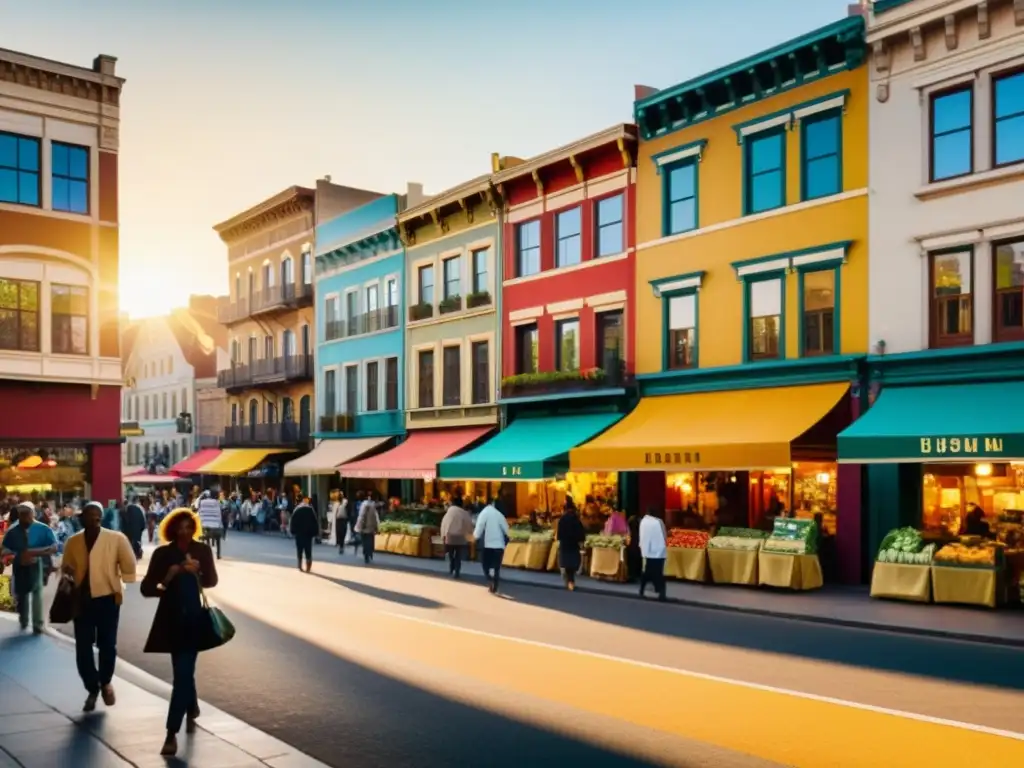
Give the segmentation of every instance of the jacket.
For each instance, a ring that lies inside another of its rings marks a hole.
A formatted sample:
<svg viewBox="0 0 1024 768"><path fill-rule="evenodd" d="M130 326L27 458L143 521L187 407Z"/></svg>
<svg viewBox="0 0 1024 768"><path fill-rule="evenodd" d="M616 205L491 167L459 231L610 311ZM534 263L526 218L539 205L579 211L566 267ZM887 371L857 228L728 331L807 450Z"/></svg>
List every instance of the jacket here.
<svg viewBox="0 0 1024 768"><path fill-rule="evenodd" d="M376 509L376 505L372 501L368 500L362 503L359 511L354 530L360 534L371 535L375 535L379 529L379 516Z"/></svg>
<svg viewBox="0 0 1024 768"><path fill-rule="evenodd" d="M648 514L641 519L639 528L640 548L642 557L649 559L665 559L667 555L666 534L664 523L658 518Z"/></svg>
<svg viewBox="0 0 1024 768"><path fill-rule="evenodd" d="M509 529L507 521L502 513L493 505L488 505L482 511L478 517L473 537L486 549L505 549L508 539L508 533Z"/></svg>
<svg viewBox="0 0 1024 768"><path fill-rule="evenodd" d="M85 530L75 534L66 543L61 567L73 574L76 586L80 586L88 572L90 595L94 598L113 595L117 604L122 603L124 590L123 583L135 583L137 562L135 553L126 536L122 533L101 528L90 553L87 546Z"/></svg>
<svg viewBox="0 0 1024 768"><path fill-rule="evenodd" d="M289 531L296 539L312 539L320 535L320 526L318 517L312 507L306 504L301 504L297 506L292 514L289 527Z"/></svg>
<svg viewBox="0 0 1024 768"><path fill-rule="evenodd" d="M473 535L474 529L472 521L468 511L461 507L452 505L448 509L441 521L440 534L444 543L453 546L466 544L469 536Z"/></svg>
<svg viewBox="0 0 1024 768"><path fill-rule="evenodd" d="M179 584L180 579L193 577L182 572L164 589L159 588L171 567L183 563L187 554L200 563L199 579L202 589L213 588L219 582L212 550L208 545L192 540L185 554L175 543L163 545L154 550L147 573L140 587L141 594L146 597L158 597L159 601L148 638L144 647L145 653L172 653L195 642L198 650L208 650L212 645L207 638L184 638L181 630L182 600Z"/></svg>

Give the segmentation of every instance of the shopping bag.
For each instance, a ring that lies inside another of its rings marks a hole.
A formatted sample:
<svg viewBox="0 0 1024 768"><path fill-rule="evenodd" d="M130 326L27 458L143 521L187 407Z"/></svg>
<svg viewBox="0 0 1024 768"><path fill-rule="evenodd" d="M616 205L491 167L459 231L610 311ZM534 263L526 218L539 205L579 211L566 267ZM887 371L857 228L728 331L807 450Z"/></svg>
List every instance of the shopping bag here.
<svg viewBox="0 0 1024 768"><path fill-rule="evenodd" d="M65 624L73 621L77 590L74 583L74 578L68 574L63 574L59 582L50 608L49 619L51 624Z"/></svg>
<svg viewBox="0 0 1024 768"><path fill-rule="evenodd" d="M236 631L234 626L221 609L209 604L204 590L200 586L200 591L204 615L204 631L199 650L204 651L220 647L228 643L235 635Z"/></svg>

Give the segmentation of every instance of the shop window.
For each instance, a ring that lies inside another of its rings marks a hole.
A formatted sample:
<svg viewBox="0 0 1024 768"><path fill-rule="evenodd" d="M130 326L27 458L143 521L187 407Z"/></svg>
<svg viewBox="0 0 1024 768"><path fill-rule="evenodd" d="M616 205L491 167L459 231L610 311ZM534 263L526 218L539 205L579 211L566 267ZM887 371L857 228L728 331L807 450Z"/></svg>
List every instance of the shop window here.
<svg viewBox="0 0 1024 768"><path fill-rule="evenodd" d="M39 294L40 286L39 282L7 279L0 279L0 349L17 351L40 352Z"/></svg>
<svg viewBox="0 0 1024 768"><path fill-rule="evenodd" d="M946 538L962 535L984 535L1002 540L1007 529L1020 527L1002 523L1017 515L1024 504L1024 465L1017 464L978 462L980 463L928 464L923 465L921 527L926 536ZM980 514L971 514L978 509Z"/></svg>
<svg viewBox="0 0 1024 768"><path fill-rule="evenodd" d="M809 200L837 194L842 191L842 134L841 111L829 111L805 118L801 122L802 184L802 200Z"/></svg>
<svg viewBox="0 0 1024 768"><path fill-rule="evenodd" d="M471 259L472 263L472 293L477 294L489 292L488 264L490 257L490 249L473 250Z"/></svg>
<svg viewBox="0 0 1024 768"><path fill-rule="evenodd" d="M56 142L52 142L51 148L52 170L52 210L83 214L89 214L89 148Z"/></svg>
<svg viewBox="0 0 1024 768"><path fill-rule="evenodd" d="M323 416L332 417L337 413L337 386L336 382L337 372L333 369L324 370L324 394L323 401L324 407Z"/></svg>
<svg viewBox="0 0 1024 768"><path fill-rule="evenodd" d="M778 359L783 357L783 331L784 281L781 277L747 281L746 287L748 314L747 320L748 334L747 357L751 360Z"/></svg>
<svg viewBox="0 0 1024 768"><path fill-rule="evenodd" d="M522 277L536 274L540 272L540 220L534 220L519 224L516 229L516 277Z"/></svg>
<svg viewBox="0 0 1024 768"><path fill-rule="evenodd" d="M577 207L557 213L555 218L556 232L556 267L564 267L579 264L581 260L581 207Z"/></svg>
<svg viewBox="0 0 1024 768"><path fill-rule="evenodd" d="M417 272L418 284L418 303L432 305L434 302L434 268L432 264L419 267Z"/></svg>
<svg viewBox="0 0 1024 768"><path fill-rule="evenodd" d="M366 363L366 411L373 412L380 410L379 403L379 364L376 360Z"/></svg>
<svg viewBox="0 0 1024 768"><path fill-rule="evenodd" d="M994 341L1018 340L1024 338L1024 240L994 245L995 302Z"/></svg>
<svg viewBox="0 0 1024 768"><path fill-rule="evenodd" d="M833 536L836 532L837 492L837 465L832 462L799 462L793 464L793 515L798 518L811 518L819 520L822 533Z"/></svg>
<svg viewBox="0 0 1024 768"><path fill-rule="evenodd" d="M461 405L461 346L445 346L443 350L442 389L442 400L444 406L456 406Z"/></svg>
<svg viewBox="0 0 1024 768"><path fill-rule="evenodd" d="M603 370L607 377L614 377L619 375L623 368L624 352L624 314L622 309L607 311L596 313L596 360L599 368Z"/></svg>
<svg viewBox="0 0 1024 768"><path fill-rule="evenodd" d="M516 374L536 373L538 369L539 337L536 323L515 326L515 346Z"/></svg>
<svg viewBox="0 0 1024 768"><path fill-rule="evenodd" d="M1001 166L1024 161L1024 70L993 78L993 166Z"/></svg>
<svg viewBox="0 0 1024 768"><path fill-rule="evenodd" d="M802 271L799 275L799 285L801 308L801 356L833 355L838 349L839 330L836 321L836 308L838 273L838 268L810 271Z"/></svg>
<svg viewBox="0 0 1024 768"><path fill-rule="evenodd" d="M88 288L84 287L52 284L51 289L51 336L52 352L56 354L71 354L84 355L88 354L89 304Z"/></svg>
<svg viewBox="0 0 1024 768"><path fill-rule="evenodd" d="M580 328L578 317L555 321L556 363L556 370L563 371L574 371L579 370L580 364L579 334Z"/></svg>
<svg viewBox="0 0 1024 768"><path fill-rule="evenodd" d="M418 408L434 408L434 350L427 349L419 351L417 361L418 387Z"/></svg>
<svg viewBox="0 0 1024 768"><path fill-rule="evenodd" d="M350 415L355 414L358 410L359 365L347 365L345 368L345 412Z"/></svg>
<svg viewBox="0 0 1024 768"><path fill-rule="evenodd" d="M443 299L449 299L455 298L461 296L461 258L457 256L446 259L442 262L443 266Z"/></svg>
<svg viewBox="0 0 1024 768"><path fill-rule="evenodd" d="M394 411L398 410L398 357L392 357L385 360L385 410L390 411Z"/></svg>
<svg viewBox="0 0 1024 768"><path fill-rule="evenodd" d="M936 347L948 347L973 344L973 311L972 288L973 278L972 249L946 253L935 253L930 255L930 284L931 346Z"/></svg>
<svg viewBox="0 0 1024 768"><path fill-rule="evenodd" d="M686 294L669 296L664 299L666 306L667 335L665 339L665 368L671 370L690 368L696 366L697 336L697 297L695 292Z"/></svg>
<svg viewBox="0 0 1024 768"><path fill-rule="evenodd" d="M472 375L471 374L472 400L473 405L490 403L490 379L489 346L488 341L474 341L471 345Z"/></svg>
<svg viewBox="0 0 1024 768"><path fill-rule="evenodd" d="M775 209L785 205L785 142L786 136L784 127L765 131L748 137L744 140L745 188L744 214L753 214Z"/></svg>
<svg viewBox="0 0 1024 768"><path fill-rule="evenodd" d="M596 257L602 257L617 254L625 251L624 236L624 197L621 193L597 201L595 208L596 214Z"/></svg>
<svg viewBox="0 0 1024 768"><path fill-rule="evenodd" d="M663 234L667 236L696 229L698 225L698 175L696 158L692 158L664 167L662 171L664 190Z"/></svg>
<svg viewBox="0 0 1024 768"><path fill-rule="evenodd" d="M18 204L39 207L41 203L40 166L40 142L38 138L20 136L8 133L0 133L0 202Z"/></svg>
<svg viewBox="0 0 1024 768"><path fill-rule="evenodd" d="M931 95L930 107L930 178L932 182L970 174L973 170L973 88L969 85Z"/></svg>

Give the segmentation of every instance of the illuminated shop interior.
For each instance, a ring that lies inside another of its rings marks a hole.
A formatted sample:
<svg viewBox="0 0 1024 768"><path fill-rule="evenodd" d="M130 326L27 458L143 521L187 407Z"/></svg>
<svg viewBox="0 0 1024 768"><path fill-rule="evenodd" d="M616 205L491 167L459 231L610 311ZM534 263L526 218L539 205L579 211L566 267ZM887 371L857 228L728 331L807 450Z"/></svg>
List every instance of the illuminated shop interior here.
<svg viewBox="0 0 1024 768"><path fill-rule="evenodd" d="M964 529L966 516L975 507L980 508L987 523L993 525L1006 513L1024 510L1024 463L994 463L983 462L974 464L966 463L925 464L923 468L922 529L926 534L942 537L959 535Z"/></svg>

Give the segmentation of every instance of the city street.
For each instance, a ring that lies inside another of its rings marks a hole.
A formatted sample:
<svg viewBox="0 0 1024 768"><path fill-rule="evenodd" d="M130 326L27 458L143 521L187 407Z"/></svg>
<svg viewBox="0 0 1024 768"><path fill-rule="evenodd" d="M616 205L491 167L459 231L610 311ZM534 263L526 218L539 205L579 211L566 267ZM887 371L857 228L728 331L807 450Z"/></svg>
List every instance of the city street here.
<svg viewBox="0 0 1024 768"><path fill-rule="evenodd" d="M230 534L220 566L221 585L211 594L237 624L238 635L228 647L203 656L200 663L200 698L330 765L399 766L569 764L574 765L793 766L1012 765L1024 759L1024 654L1009 648L905 636L509 584L500 598L489 595L479 584L364 566L350 554L343 558L327 546L318 547L312 576L294 567L292 542L273 535ZM121 615L120 653L124 659L168 681L168 660L141 654L155 605L132 590Z"/></svg>

